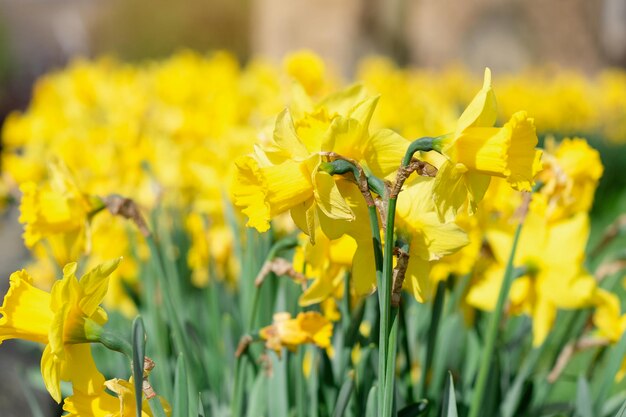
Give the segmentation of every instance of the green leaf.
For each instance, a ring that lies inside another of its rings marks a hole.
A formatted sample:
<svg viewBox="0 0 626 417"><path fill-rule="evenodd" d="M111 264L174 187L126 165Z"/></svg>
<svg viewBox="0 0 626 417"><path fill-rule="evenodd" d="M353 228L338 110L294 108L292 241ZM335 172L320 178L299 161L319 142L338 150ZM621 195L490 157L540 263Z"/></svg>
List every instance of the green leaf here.
<svg viewBox="0 0 626 417"><path fill-rule="evenodd" d="M388 340L388 347L386 363L385 386L382 397L383 402L383 415L392 415L394 407L395 390L394 385L396 375L395 374L395 369L397 350L398 325L399 320L396 307L391 311L392 319L391 328Z"/></svg>
<svg viewBox="0 0 626 417"><path fill-rule="evenodd" d="M378 396L378 388L375 383L371 388L368 395L367 399L366 412L366 417L376 417L377 404Z"/></svg>
<svg viewBox="0 0 626 417"><path fill-rule="evenodd" d="M255 381L252 387L248 398L247 417L256 417L265 415L268 400L267 379L265 375L261 372Z"/></svg>
<svg viewBox="0 0 626 417"><path fill-rule="evenodd" d="M134 381L136 408L136 413L137 417L142 417L142 392L144 363L146 338L143 320L139 315L133 322L132 345L132 370Z"/></svg>
<svg viewBox="0 0 626 417"><path fill-rule="evenodd" d="M156 396L148 400L151 409L153 413L154 417L167 417L165 412L161 403L160 396Z"/></svg>
<svg viewBox="0 0 626 417"><path fill-rule="evenodd" d="M590 391L588 382L584 376L580 375L578 379L577 389L576 406L576 417L594 417L592 406L593 405Z"/></svg>
<svg viewBox="0 0 626 417"><path fill-rule="evenodd" d="M599 387L595 396L594 407L594 411L599 411L608 397L615 380L616 375L620 368L623 359L626 354L626 333L624 333L618 343L610 349L608 360L601 374L599 374L598 379L593 381L595 386Z"/></svg>
<svg viewBox="0 0 626 417"><path fill-rule="evenodd" d="M268 405L269 407L268 414L273 417L288 417L289 411L287 393L289 388L287 384L287 377L286 360L280 360L277 356L272 354L271 357L272 371L273 369L272 375L266 379L269 393L276 393L276 395L272 395Z"/></svg>
<svg viewBox="0 0 626 417"><path fill-rule="evenodd" d="M615 417L626 417L626 400L616 414Z"/></svg>
<svg viewBox="0 0 626 417"><path fill-rule="evenodd" d="M503 417L513 417L517 409L524 390L524 384L537 363L546 344L544 343L539 347L532 350L524 361L511 387L508 391L501 405L500 409Z"/></svg>
<svg viewBox="0 0 626 417"><path fill-rule="evenodd" d="M173 415L180 417L185 417L189 416L189 391L187 371L184 356L179 354L177 362L175 378L174 392Z"/></svg>
<svg viewBox="0 0 626 417"><path fill-rule="evenodd" d="M333 414L333 417L342 417L350 401L351 395L354 388L354 382L352 378L348 378L343 384L340 390L335 407Z"/></svg>
<svg viewBox="0 0 626 417"><path fill-rule="evenodd" d="M427 398L439 398L441 393L445 386L446 382L447 369L451 369L452 358L464 352L459 347L463 347L466 339L464 336L465 332L463 320L460 315L455 314L442 320L438 334L437 353L433 359L431 378L427 391ZM462 355L459 360L463 357Z"/></svg>
<svg viewBox="0 0 626 417"><path fill-rule="evenodd" d="M198 398L198 417L205 417L204 405L203 404L201 395L199 393Z"/></svg>
<svg viewBox="0 0 626 417"><path fill-rule="evenodd" d="M447 387L444 394L442 411L441 416L444 417L458 417L453 379L451 374L449 372Z"/></svg>

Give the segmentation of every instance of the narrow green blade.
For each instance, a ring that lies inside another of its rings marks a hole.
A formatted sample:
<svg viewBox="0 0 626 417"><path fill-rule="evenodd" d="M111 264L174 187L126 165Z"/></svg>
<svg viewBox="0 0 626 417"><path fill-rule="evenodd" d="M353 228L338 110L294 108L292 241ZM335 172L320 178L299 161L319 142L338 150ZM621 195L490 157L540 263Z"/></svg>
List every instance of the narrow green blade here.
<svg viewBox="0 0 626 417"><path fill-rule="evenodd" d="M444 394L442 412L441 417L458 417L457 409L456 404L456 399L453 381L451 373L449 375L447 388Z"/></svg>
<svg viewBox="0 0 626 417"><path fill-rule="evenodd" d="M133 350L132 354L133 358L132 363L132 370L134 382L136 406L136 413L137 417L142 417L142 409L143 375L146 338L144 324L140 315L133 322L132 344Z"/></svg>
<svg viewBox="0 0 626 417"><path fill-rule="evenodd" d="M189 410L189 392L188 379L186 365L184 356L180 354L177 361L175 380L174 393L173 413L174 417L187 417L190 415Z"/></svg>

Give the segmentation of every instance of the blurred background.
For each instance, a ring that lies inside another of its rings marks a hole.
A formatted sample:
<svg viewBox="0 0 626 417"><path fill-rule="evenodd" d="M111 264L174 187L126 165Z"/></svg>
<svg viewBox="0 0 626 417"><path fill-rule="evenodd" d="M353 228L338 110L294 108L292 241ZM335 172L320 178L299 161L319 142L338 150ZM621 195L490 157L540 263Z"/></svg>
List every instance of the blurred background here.
<svg viewBox="0 0 626 417"><path fill-rule="evenodd" d="M11 110L27 108L33 83L43 73L65 66L73 58L111 55L128 62L164 57L182 49L204 51L223 49L233 52L243 62L253 56L263 56L278 63L288 51L307 48L317 52L345 76L352 74L359 59L372 54L388 56L401 65L441 68L451 64L462 65L479 74L488 65L497 73L520 71L530 66L549 65L577 70L592 75L607 67L626 67L626 0L207 0L0 0L0 124ZM26 377L23 372L30 356L7 342L0 353L0 369L5 377L0 379L0 416L7 417L30 415L27 401L33 400L17 381ZM9 273L19 267L26 254L19 243L21 231L13 210L0 225L0 294L4 294ZM51 401L44 393L38 401ZM50 404L52 415L59 412Z"/></svg>
<svg viewBox="0 0 626 417"><path fill-rule="evenodd" d="M127 61L163 57L183 48L199 50L226 49L235 52L242 61L259 54L279 61L286 52L310 47L348 76L359 58L373 53L393 57L398 63L440 68L452 62L480 71L487 65L497 72L520 70L532 65L552 63L592 73L605 66L626 66L626 0L253 0L1 0L0 5L0 120L9 109L26 106L33 80L50 69L60 67L76 56L93 57L109 53Z"/></svg>

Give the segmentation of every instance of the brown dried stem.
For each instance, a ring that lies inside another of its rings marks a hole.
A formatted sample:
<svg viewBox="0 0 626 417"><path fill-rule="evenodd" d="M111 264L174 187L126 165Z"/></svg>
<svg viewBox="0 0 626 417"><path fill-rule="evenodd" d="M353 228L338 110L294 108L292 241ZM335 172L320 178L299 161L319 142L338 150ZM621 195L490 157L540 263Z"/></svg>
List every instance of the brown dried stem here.
<svg viewBox="0 0 626 417"><path fill-rule="evenodd" d="M393 280L391 298L391 305L394 307L398 307L400 303L401 297L401 293L404 280L409 260L409 253L399 248L394 248L394 254L397 258L396 266L393 271L392 280Z"/></svg>
<svg viewBox="0 0 626 417"><path fill-rule="evenodd" d="M242 356L243 354L247 352L249 346L253 343L254 339L249 335L245 335L243 336L242 336L239 342L235 353L235 357L238 358Z"/></svg>
<svg viewBox="0 0 626 417"><path fill-rule="evenodd" d="M128 219L134 222L144 237L150 237L151 233L135 201L131 199L117 195L110 195L102 199L106 207L111 214Z"/></svg>
<svg viewBox="0 0 626 417"><path fill-rule="evenodd" d="M426 162L414 159L406 166L401 166L397 172L395 181L392 186L389 195L390 199L398 197L404 183L413 172L417 172L419 176L435 177L437 173L437 169L433 166Z"/></svg>
<svg viewBox="0 0 626 417"><path fill-rule="evenodd" d="M626 214L622 214L607 228L600 241L594 248L590 253L590 257L595 257L615 239L626 226Z"/></svg>
<svg viewBox="0 0 626 417"><path fill-rule="evenodd" d="M143 374L142 389L145 395L148 400L155 397L157 395L153 388L148 380L148 378L152 370L154 369L155 365L154 361L148 357L144 357L144 369Z"/></svg>
<svg viewBox="0 0 626 417"><path fill-rule="evenodd" d="M290 262L283 258L277 258L266 261L256 277L254 282L256 287L260 287L263 283L266 277L271 273L281 276L284 275L289 277L302 285L304 290L308 281L307 277L303 274L295 270L293 266Z"/></svg>
<svg viewBox="0 0 626 417"><path fill-rule="evenodd" d="M560 353L556 361L554 366L547 377L548 383L554 383L559 377L575 353L588 349L598 347L609 345L608 339L598 338L583 338L567 344Z"/></svg>

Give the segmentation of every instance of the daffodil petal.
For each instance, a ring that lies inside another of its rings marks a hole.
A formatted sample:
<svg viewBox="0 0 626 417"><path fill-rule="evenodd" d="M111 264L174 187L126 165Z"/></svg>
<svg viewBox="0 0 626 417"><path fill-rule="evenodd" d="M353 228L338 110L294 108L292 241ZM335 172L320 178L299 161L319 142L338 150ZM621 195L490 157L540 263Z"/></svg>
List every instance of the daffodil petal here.
<svg viewBox="0 0 626 417"><path fill-rule="evenodd" d="M273 136L276 144L294 158L294 160L303 160L309 157L309 152L300 140L297 135L291 115L287 108L278 115Z"/></svg>
<svg viewBox="0 0 626 417"><path fill-rule="evenodd" d="M327 173L322 171L315 172L315 199L318 206L325 215L332 219L338 219L352 221L355 217L353 212L342 196L332 176Z"/></svg>

